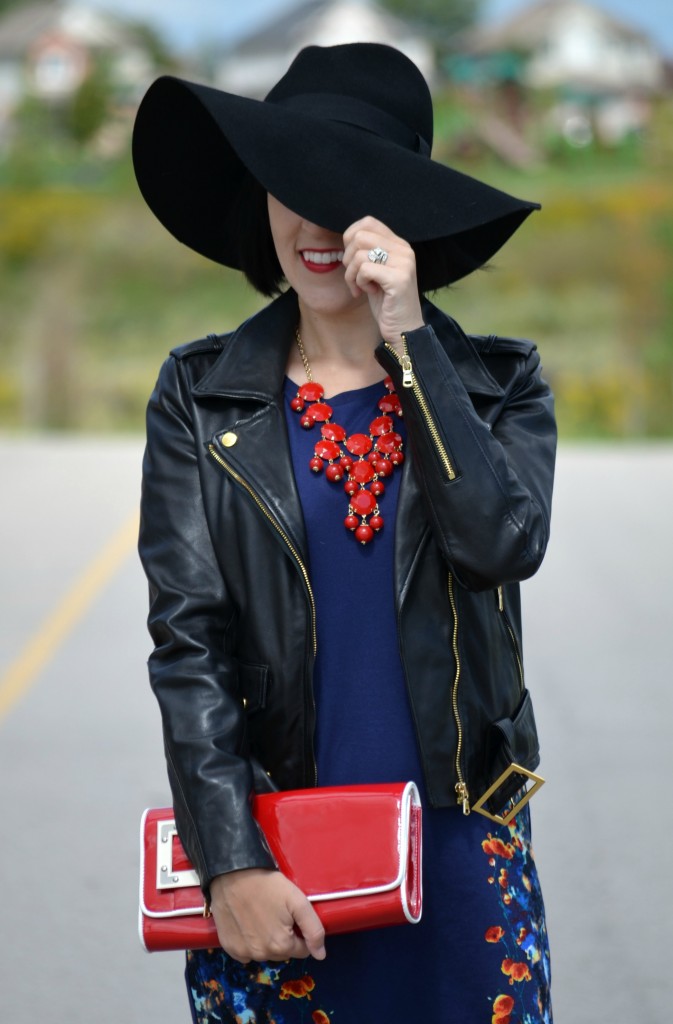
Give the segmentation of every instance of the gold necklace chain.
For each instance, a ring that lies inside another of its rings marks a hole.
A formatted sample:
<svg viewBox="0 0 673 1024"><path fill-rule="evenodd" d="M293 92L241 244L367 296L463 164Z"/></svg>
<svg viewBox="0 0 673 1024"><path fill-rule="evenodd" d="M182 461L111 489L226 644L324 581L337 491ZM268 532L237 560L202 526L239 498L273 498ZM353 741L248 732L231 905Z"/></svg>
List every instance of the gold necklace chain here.
<svg viewBox="0 0 673 1024"><path fill-rule="evenodd" d="M298 326L295 330L295 336L296 340L304 367L307 379L311 383L313 380L311 371Z"/></svg>

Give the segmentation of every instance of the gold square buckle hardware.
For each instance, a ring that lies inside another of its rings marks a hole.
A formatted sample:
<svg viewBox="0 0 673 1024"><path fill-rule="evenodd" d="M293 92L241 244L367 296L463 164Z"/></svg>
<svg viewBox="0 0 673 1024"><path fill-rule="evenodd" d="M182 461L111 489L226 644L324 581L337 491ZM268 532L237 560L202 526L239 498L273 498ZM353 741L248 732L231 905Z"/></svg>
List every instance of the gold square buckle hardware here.
<svg viewBox="0 0 673 1024"><path fill-rule="evenodd" d="M513 762L472 806L472 810L501 825L508 825L541 787L545 782L545 778ZM484 808L488 800L505 782L512 774L518 774L533 782L532 786L524 790L523 794L516 804L503 815L492 814Z"/></svg>

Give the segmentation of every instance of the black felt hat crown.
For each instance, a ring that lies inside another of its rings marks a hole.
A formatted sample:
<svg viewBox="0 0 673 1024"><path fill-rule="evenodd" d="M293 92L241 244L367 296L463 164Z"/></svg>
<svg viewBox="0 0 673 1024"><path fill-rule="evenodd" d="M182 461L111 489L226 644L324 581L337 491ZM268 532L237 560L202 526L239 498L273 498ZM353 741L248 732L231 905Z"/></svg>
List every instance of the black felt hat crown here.
<svg viewBox="0 0 673 1024"><path fill-rule="evenodd" d="M140 189L151 210L177 239L212 260L239 269L239 224L233 215L246 175L251 175L284 205L321 227L340 233L361 216L373 215L410 243L431 242L443 252L441 279L431 282L434 288L458 279L486 263L539 204L520 200L430 158L433 135L432 102L427 84L415 64L395 48L380 44L357 43L326 47L311 46L303 49L263 101L165 75L152 84L139 106L133 137L133 162Z"/></svg>

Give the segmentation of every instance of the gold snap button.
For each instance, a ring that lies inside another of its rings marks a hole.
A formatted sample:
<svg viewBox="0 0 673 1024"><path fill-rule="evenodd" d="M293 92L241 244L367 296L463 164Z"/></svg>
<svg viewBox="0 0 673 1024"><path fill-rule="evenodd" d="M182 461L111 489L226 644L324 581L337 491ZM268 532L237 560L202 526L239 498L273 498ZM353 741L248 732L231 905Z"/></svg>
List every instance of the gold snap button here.
<svg viewBox="0 0 673 1024"><path fill-rule="evenodd" d="M236 433L232 432L225 432L221 437L221 444L226 448L234 446L237 442L238 438Z"/></svg>

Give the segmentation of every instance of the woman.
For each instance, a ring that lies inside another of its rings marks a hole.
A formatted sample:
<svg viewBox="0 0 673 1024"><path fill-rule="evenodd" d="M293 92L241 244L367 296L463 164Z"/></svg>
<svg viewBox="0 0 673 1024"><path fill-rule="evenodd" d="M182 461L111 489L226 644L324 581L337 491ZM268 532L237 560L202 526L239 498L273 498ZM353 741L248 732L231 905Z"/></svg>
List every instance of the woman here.
<svg viewBox="0 0 673 1024"><path fill-rule="evenodd" d="M543 906L531 851L528 807L521 806L508 826L484 819L475 809L500 818L526 778L516 771L484 798L512 761L533 772L538 762L537 736L521 663L518 582L537 571L547 545L555 444L552 402L532 343L494 336L470 338L423 296L484 265L535 207L431 161L432 107L427 85L413 64L389 46L354 44L303 50L263 103L167 77L154 83L140 107L134 134L134 168L148 205L173 235L205 256L243 271L263 294L280 296L235 331L176 349L165 364L149 406L139 550L150 582L151 680L162 710L168 767L179 832L211 904L222 949L188 953L187 976L194 1022L404 1022L550 1021L549 966ZM408 779L418 781L424 797L425 905L421 924L328 938L306 897L277 871L249 810L252 791Z"/></svg>

